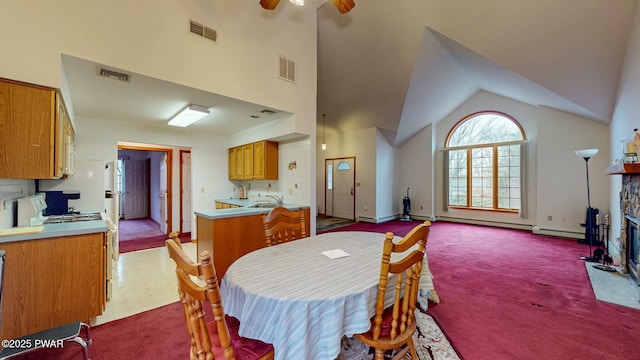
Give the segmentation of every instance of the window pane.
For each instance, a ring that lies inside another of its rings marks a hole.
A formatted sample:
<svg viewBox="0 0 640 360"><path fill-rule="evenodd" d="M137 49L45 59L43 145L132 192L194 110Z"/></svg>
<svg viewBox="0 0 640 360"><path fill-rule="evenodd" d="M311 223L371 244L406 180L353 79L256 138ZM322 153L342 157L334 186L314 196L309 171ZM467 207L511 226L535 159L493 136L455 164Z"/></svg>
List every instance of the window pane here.
<svg viewBox="0 0 640 360"><path fill-rule="evenodd" d="M449 153L449 204L453 206L468 206L467 201L467 162L466 160L467 154L466 150L454 150Z"/></svg>
<svg viewBox="0 0 640 360"><path fill-rule="evenodd" d="M446 145L450 147L475 145L504 142L510 141L523 140L523 135L520 129L511 119L499 114L491 113L479 114L467 119L458 125L450 135Z"/></svg>
<svg viewBox="0 0 640 360"><path fill-rule="evenodd" d="M449 150L449 205L516 210L520 208L520 145L499 145L499 143L517 141L526 139L520 127L513 119L496 113L482 113L470 117L456 125L449 135L446 147L466 147L462 150ZM471 194L466 193L470 188ZM497 203L494 202L497 197Z"/></svg>

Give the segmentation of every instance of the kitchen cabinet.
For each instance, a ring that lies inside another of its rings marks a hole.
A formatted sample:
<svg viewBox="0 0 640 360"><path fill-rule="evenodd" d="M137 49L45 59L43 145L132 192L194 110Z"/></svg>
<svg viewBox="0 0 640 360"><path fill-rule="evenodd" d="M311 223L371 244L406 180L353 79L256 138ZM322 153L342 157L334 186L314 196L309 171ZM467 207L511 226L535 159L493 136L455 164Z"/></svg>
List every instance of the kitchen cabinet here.
<svg viewBox="0 0 640 360"><path fill-rule="evenodd" d="M60 93L56 89L4 79L0 79L0 178L33 179L58 179L64 177L67 166L65 152L65 134L70 134L73 140L73 130Z"/></svg>
<svg viewBox="0 0 640 360"><path fill-rule="evenodd" d="M266 246L264 236L261 214L210 219L196 214L198 239L197 244L197 253L207 250L213 254L213 260L218 278L222 279L228 268L233 262L242 256L250 252ZM304 212L306 229L306 233L310 235L310 209L305 207Z"/></svg>
<svg viewBox="0 0 640 360"><path fill-rule="evenodd" d="M253 144L247 144L243 146L244 156L244 171L243 178L246 180L252 180L254 177L254 149Z"/></svg>
<svg viewBox="0 0 640 360"><path fill-rule="evenodd" d="M251 144L247 144L229 149L229 169L228 178L231 180L278 180L278 143L271 141L260 141Z"/></svg>
<svg viewBox="0 0 640 360"><path fill-rule="evenodd" d="M228 151L228 176L229 180L237 180L236 169L235 148L229 148Z"/></svg>
<svg viewBox="0 0 640 360"><path fill-rule="evenodd" d="M90 323L90 319L102 314L106 301L106 261L110 261L106 256L106 233L94 233L8 242L0 242L0 249L6 251L4 285L2 308L1 339L12 339L32 333L78 320Z"/></svg>
<svg viewBox="0 0 640 360"><path fill-rule="evenodd" d="M244 178L244 150L243 146L240 146L235 148L235 170L236 168L235 179L238 180L243 180Z"/></svg>
<svg viewBox="0 0 640 360"><path fill-rule="evenodd" d="M236 208L240 208L242 206L227 203L221 202L215 202L215 208L218 209Z"/></svg>
<svg viewBox="0 0 640 360"><path fill-rule="evenodd" d="M259 180L278 180L278 143L271 141L261 141L253 144L254 160L253 164L254 172L254 179Z"/></svg>

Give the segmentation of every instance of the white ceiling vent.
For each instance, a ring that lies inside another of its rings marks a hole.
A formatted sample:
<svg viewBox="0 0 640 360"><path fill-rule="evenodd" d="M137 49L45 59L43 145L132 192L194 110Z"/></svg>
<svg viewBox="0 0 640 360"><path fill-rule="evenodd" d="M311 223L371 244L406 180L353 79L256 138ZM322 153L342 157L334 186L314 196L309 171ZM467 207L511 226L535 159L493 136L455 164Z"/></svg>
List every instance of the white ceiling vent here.
<svg viewBox="0 0 640 360"><path fill-rule="evenodd" d="M278 78L289 81L295 83L296 81L296 63L292 60L286 58L280 55L278 57Z"/></svg>
<svg viewBox="0 0 640 360"><path fill-rule="evenodd" d="M129 74L122 72L110 69L104 68L106 67L97 66L96 68L96 72L98 76L100 76L117 80L125 82L130 82L131 80L131 74Z"/></svg>
<svg viewBox="0 0 640 360"><path fill-rule="evenodd" d="M190 23L190 32L199 36L210 40L214 42L217 42L217 32L213 29L203 25L191 20Z"/></svg>

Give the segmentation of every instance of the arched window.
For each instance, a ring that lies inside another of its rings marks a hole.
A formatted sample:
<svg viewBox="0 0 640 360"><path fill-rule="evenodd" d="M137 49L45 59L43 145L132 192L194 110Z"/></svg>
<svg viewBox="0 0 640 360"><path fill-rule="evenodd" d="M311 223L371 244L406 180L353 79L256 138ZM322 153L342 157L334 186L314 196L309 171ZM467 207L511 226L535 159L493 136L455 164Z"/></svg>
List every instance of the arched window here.
<svg viewBox="0 0 640 360"><path fill-rule="evenodd" d="M450 131L445 142L445 171L447 180L446 189L447 203L448 207L516 212L521 212L523 200L523 171L526 154L525 142L526 136L519 123L508 115L497 112L481 112L469 115L458 122Z"/></svg>

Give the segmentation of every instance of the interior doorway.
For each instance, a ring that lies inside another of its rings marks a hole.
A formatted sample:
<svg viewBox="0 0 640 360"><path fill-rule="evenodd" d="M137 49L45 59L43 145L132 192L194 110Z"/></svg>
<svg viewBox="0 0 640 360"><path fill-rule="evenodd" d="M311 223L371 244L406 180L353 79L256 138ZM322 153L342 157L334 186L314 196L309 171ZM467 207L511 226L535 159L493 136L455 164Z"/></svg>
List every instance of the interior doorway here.
<svg viewBox="0 0 640 360"><path fill-rule="evenodd" d="M356 162L354 157L325 159L325 216L355 220L355 170Z"/></svg>
<svg viewBox="0 0 640 360"><path fill-rule="evenodd" d="M140 145L118 144L119 161L123 163L121 198L122 219L151 219L159 224L159 231L163 234L170 232L172 221L172 148L158 147L151 145ZM120 235L126 237L125 231L126 227L119 227Z"/></svg>

